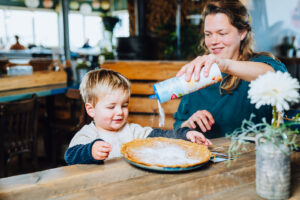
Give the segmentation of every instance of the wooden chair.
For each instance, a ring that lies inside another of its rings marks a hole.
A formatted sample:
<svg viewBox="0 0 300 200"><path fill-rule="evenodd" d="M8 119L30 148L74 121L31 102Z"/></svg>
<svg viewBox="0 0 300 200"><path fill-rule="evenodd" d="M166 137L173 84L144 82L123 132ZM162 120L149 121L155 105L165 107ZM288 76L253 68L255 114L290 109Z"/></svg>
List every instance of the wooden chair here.
<svg viewBox="0 0 300 200"><path fill-rule="evenodd" d="M56 117L50 125L52 134L51 135L51 147L52 163L56 167L58 158L57 158L65 139L65 143L68 144L76 132L80 130L84 125L90 123L91 119L85 111L85 107L80 95L79 89L68 89L65 95L67 101L67 105L64 106L67 108L67 118L63 119L60 119L56 116L59 110L55 110L56 114L54 114ZM66 112L65 108L63 112Z"/></svg>
<svg viewBox="0 0 300 200"><path fill-rule="evenodd" d="M22 167L22 153L30 153L32 158L33 170L37 169L37 131L38 109L39 105L38 100L36 94L32 98L28 99L11 102L0 103L0 160L1 168L0 173L0 177L4 177L8 176L8 165L13 157L18 156L19 168Z"/></svg>
<svg viewBox="0 0 300 200"><path fill-rule="evenodd" d="M52 69L53 67L53 61L52 59L44 58L34 58L36 59L31 59L29 62L30 65L32 66L34 71L47 71Z"/></svg>
<svg viewBox="0 0 300 200"><path fill-rule="evenodd" d="M2 73L3 74L6 74L6 66L9 62L8 59L1 59L0 57L0 77Z"/></svg>

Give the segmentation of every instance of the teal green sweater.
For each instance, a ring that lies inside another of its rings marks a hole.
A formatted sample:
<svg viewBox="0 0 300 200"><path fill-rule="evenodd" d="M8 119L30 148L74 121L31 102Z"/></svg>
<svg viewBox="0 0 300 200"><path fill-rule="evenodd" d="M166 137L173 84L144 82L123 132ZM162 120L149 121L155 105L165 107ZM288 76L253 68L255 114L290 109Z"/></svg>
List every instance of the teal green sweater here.
<svg viewBox="0 0 300 200"><path fill-rule="evenodd" d="M241 127L242 121L250 118L251 113L253 113L257 116L253 119L257 124L264 116L270 123L272 116L272 110L271 106L263 106L259 109L255 109L255 105L250 103L250 99L248 98L249 82L241 80L237 88L230 94L228 94L224 91L220 95L219 89L220 83L215 84L182 97L182 99L177 111L174 115L175 120L174 127L175 129L179 128L184 121L185 121L198 110L208 110L213 116L215 123L211 128L213 129L204 133L207 138L211 138L222 137L233 132L237 128ZM265 63L273 67L275 71L287 72L286 68L284 64L266 56L254 56L250 61ZM198 126L197 130L202 132ZM223 73L223 78L227 75Z"/></svg>

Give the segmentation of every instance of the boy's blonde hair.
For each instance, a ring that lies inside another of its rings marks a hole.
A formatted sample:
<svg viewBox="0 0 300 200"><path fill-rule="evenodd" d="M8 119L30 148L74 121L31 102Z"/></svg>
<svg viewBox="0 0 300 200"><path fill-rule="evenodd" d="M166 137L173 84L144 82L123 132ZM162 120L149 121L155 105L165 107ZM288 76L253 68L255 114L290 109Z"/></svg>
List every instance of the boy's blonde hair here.
<svg viewBox="0 0 300 200"><path fill-rule="evenodd" d="M98 101L98 98L99 94L104 95L108 94L115 90L120 89L125 91L123 92L128 92L129 96L131 93L131 85L128 79L119 73L112 70L106 69L100 69L96 70L93 70L87 73L82 80L81 84L80 85L80 93L84 102L87 103L91 103L94 107Z"/></svg>

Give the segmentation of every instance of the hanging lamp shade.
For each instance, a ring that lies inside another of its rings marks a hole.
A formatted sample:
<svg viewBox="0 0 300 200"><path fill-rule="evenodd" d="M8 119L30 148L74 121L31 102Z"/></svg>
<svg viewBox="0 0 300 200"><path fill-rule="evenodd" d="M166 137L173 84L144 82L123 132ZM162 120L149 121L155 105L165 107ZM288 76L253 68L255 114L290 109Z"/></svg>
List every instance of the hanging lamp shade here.
<svg viewBox="0 0 300 200"><path fill-rule="evenodd" d="M46 8L51 8L53 5L53 1L51 0L43 0L43 6Z"/></svg>
<svg viewBox="0 0 300 200"><path fill-rule="evenodd" d="M103 0L101 3L101 9L104 10L109 10L110 9L110 5L109 1L105 0Z"/></svg>
<svg viewBox="0 0 300 200"><path fill-rule="evenodd" d="M27 7L33 8L37 8L39 5L39 0L25 0L25 2L24 2Z"/></svg>
<svg viewBox="0 0 300 200"><path fill-rule="evenodd" d="M90 14L92 11L92 9L90 5L86 3L82 3L84 4L81 4L80 8L80 12L85 15Z"/></svg>
<svg viewBox="0 0 300 200"><path fill-rule="evenodd" d="M75 10L79 9L79 7L80 7L78 2L74 1L72 1L72 3L71 1L69 5L70 9Z"/></svg>
<svg viewBox="0 0 300 200"><path fill-rule="evenodd" d="M119 18L118 17L110 16L106 16L102 17L102 18L105 29L111 32L112 32L115 26L119 21Z"/></svg>
<svg viewBox="0 0 300 200"><path fill-rule="evenodd" d="M99 9L101 6L100 2L98 1L93 1L92 4L93 9Z"/></svg>

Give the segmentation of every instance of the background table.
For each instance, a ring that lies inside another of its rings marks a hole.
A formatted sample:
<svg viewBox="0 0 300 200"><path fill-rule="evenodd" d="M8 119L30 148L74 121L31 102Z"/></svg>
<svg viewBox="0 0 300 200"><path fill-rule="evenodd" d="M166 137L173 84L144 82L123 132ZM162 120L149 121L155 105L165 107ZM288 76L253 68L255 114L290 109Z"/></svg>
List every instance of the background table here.
<svg viewBox="0 0 300 200"><path fill-rule="evenodd" d="M65 84L59 84L55 85L51 85L38 87L27 88L23 89L19 89L3 91L0 92L0 102L12 101L16 100L25 99L30 97L34 94L37 94L38 97L44 97L58 94L62 94L66 92L69 87Z"/></svg>
<svg viewBox="0 0 300 200"><path fill-rule="evenodd" d="M161 200L178 199L249 199L262 199L256 195L255 184L255 149L252 143L249 149L240 156L229 168L226 162L220 163L212 163L200 169L183 173L160 173L147 171L134 167L121 158L110 160L103 165L77 165L62 167L35 173L0 179L0 199L82 199L157 199ZM292 193L291 200L300 199L300 152L293 152L291 157L292 161ZM210 149L220 152L226 152L229 144L229 140L224 138L212 139L214 146Z"/></svg>

